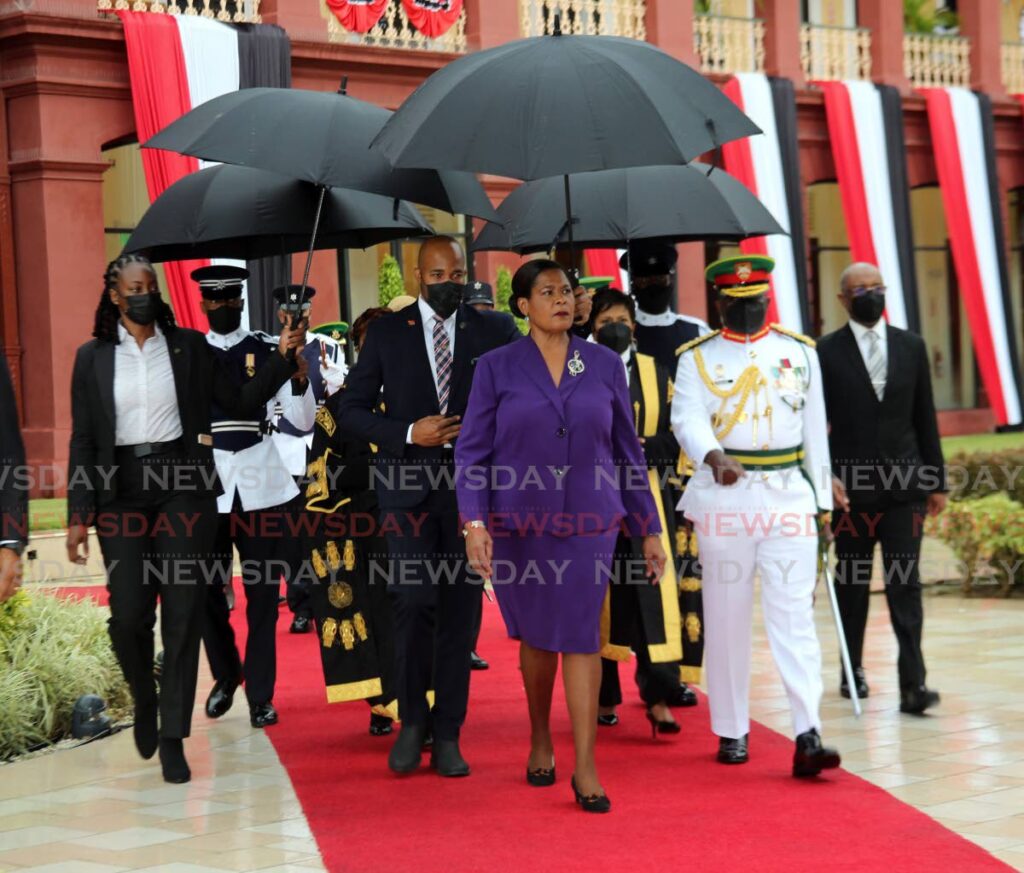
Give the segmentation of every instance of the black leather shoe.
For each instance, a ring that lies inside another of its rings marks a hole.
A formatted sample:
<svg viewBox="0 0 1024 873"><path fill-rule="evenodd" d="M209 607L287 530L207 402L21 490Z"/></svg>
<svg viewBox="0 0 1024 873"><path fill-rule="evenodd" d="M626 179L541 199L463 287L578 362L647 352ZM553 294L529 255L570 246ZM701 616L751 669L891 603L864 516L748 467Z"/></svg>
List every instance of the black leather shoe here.
<svg viewBox="0 0 1024 873"><path fill-rule="evenodd" d="M744 735L743 737L737 738L720 737L719 742L719 748L717 754L717 761L724 764L741 764L745 763L749 760L748 747L748 735Z"/></svg>
<svg viewBox="0 0 1024 873"><path fill-rule="evenodd" d="M423 741L426 732L424 727L404 724L389 754L388 765L391 770L398 774L407 774L415 771L419 766L421 761Z"/></svg>
<svg viewBox="0 0 1024 873"><path fill-rule="evenodd" d="M437 771L439 775L447 777L462 777L470 775L470 767L461 754L457 740L444 740L435 738L431 751L430 766Z"/></svg>
<svg viewBox="0 0 1024 873"><path fill-rule="evenodd" d="M169 783L180 784L190 782L191 772L184 755L182 739L159 738L159 758L161 763L164 780Z"/></svg>
<svg viewBox="0 0 1024 873"><path fill-rule="evenodd" d="M571 779L571 784L576 802L584 812L593 813L606 813L610 811L611 806L609 798L605 795L583 795L577 788L574 775Z"/></svg>
<svg viewBox="0 0 1024 873"><path fill-rule="evenodd" d="M602 726L609 727L618 725L619 719L616 713L611 713L609 714L599 714L597 718L597 725Z"/></svg>
<svg viewBox="0 0 1024 873"><path fill-rule="evenodd" d="M159 737L158 730L158 704L156 700L142 704L136 704L135 709L133 731L135 744L139 753L143 759L151 759L157 750Z"/></svg>
<svg viewBox="0 0 1024 873"><path fill-rule="evenodd" d="M793 762L793 776L799 778L817 776L822 770L840 767L841 759L837 750L823 746L821 739L816 729L812 729L796 737L796 746Z"/></svg>
<svg viewBox="0 0 1024 873"><path fill-rule="evenodd" d="M302 634L309 633L312 628L312 621L310 617L306 615L295 615L290 625L289 632L293 634Z"/></svg>
<svg viewBox="0 0 1024 873"><path fill-rule="evenodd" d="M387 716L374 713L370 715L369 734L372 736L385 736L391 734L393 730L393 720Z"/></svg>
<svg viewBox="0 0 1024 873"><path fill-rule="evenodd" d="M250 722L252 727L257 728L264 728L278 723L278 713L270 701L258 704L250 704Z"/></svg>
<svg viewBox="0 0 1024 873"><path fill-rule="evenodd" d="M696 693L685 683L680 683L676 692L669 697L666 701L668 706L677 708L698 706L698 699Z"/></svg>
<svg viewBox="0 0 1024 873"><path fill-rule="evenodd" d="M471 654L471 669L475 671L489 670L489 663L474 651Z"/></svg>
<svg viewBox="0 0 1024 873"><path fill-rule="evenodd" d="M554 785L556 780L556 771L553 757L551 768L538 768L532 769L527 766L526 775L526 780L531 786L538 787L548 787Z"/></svg>
<svg viewBox="0 0 1024 873"><path fill-rule="evenodd" d="M901 693L900 712L909 714L923 715L926 710L940 703L940 696L938 692L923 686L917 689L912 689Z"/></svg>
<svg viewBox="0 0 1024 873"><path fill-rule="evenodd" d="M866 682L864 671L862 667L856 667L853 671L856 690L858 698L863 699L869 697L869 687ZM840 695L848 700L850 697L850 691L844 674L841 679L840 690Z"/></svg>
<svg viewBox="0 0 1024 873"><path fill-rule="evenodd" d="M233 680L218 680L214 685L207 699L205 710L208 717L214 719L219 718L229 711L232 705L234 695L239 683Z"/></svg>

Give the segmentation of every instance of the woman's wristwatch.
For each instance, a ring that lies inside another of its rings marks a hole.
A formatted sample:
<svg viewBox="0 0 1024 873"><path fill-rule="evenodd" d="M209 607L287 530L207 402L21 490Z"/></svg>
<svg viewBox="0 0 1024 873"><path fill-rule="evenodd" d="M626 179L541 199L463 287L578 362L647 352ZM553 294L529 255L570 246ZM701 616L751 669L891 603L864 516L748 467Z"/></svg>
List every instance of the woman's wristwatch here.
<svg viewBox="0 0 1024 873"><path fill-rule="evenodd" d="M462 533L464 538L468 537L470 529L486 529L485 523L481 520L474 520L466 523L463 528Z"/></svg>

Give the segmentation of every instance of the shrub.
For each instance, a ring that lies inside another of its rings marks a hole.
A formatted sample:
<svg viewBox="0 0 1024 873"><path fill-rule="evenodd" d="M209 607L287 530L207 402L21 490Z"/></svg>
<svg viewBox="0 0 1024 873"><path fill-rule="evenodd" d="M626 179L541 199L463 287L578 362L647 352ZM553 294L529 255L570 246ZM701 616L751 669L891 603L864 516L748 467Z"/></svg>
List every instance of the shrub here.
<svg viewBox="0 0 1024 873"><path fill-rule="evenodd" d="M512 273L506 266L502 265L498 269L495 282L495 307L497 311L505 312L511 314L509 303L512 292ZM524 335L529 332L529 325L524 319L516 318L516 324Z"/></svg>
<svg viewBox="0 0 1024 873"><path fill-rule="evenodd" d="M948 543L964 566L963 591L970 594L978 577L995 580L1002 594L1008 597L1014 584L1024 581L1024 507L1005 493L998 492L976 499L951 502L940 516L928 520L926 531Z"/></svg>
<svg viewBox="0 0 1024 873"><path fill-rule="evenodd" d="M398 262L392 255L386 255L380 263L378 274L378 298L379 306L386 307L393 299L406 293L404 282Z"/></svg>
<svg viewBox="0 0 1024 873"><path fill-rule="evenodd" d="M973 500L999 492L1005 492L1019 503L1024 504L1024 450L1018 448L992 452L959 453L947 459L951 501Z"/></svg>
<svg viewBox="0 0 1024 873"><path fill-rule="evenodd" d="M65 739L70 733L72 707L82 694L96 693L105 699L113 719L129 714L131 707L129 692L111 647L107 631L106 612L88 600L79 601L38 593L30 595L22 591L0 606L0 760L8 759L37 747Z"/></svg>

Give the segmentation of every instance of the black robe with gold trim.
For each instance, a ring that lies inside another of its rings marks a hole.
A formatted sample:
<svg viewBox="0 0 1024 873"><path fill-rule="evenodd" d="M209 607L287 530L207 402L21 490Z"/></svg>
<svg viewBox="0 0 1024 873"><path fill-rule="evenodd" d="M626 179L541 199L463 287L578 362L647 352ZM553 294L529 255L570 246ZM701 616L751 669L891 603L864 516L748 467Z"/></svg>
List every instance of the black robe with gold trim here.
<svg viewBox="0 0 1024 873"><path fill-rule="evenodd" d="M387 547L381 531L377 502L371 482L374 448L340 429L337 415L339 393L330 397L317 413L306 487L308 531L305 553L316 581L311 587L311 597L329 703L365 699L380 713L397 717L393 672L394 654L393 620L386 591Z"/></svg>

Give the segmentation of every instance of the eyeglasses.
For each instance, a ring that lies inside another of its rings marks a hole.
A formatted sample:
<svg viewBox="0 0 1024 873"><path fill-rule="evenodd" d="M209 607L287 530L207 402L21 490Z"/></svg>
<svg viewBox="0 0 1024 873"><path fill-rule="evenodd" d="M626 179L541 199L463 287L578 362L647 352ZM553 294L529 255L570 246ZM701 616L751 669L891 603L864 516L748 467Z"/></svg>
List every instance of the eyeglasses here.
<svg viewBox="0 0 1024 873"><path fill-rule="evenodd" d="M855 286L849 289L850 293L852 297L861 297L868 293L873 292L885 294L887 290L887 286L879 284L881 285L863 286Z"/></svg>

